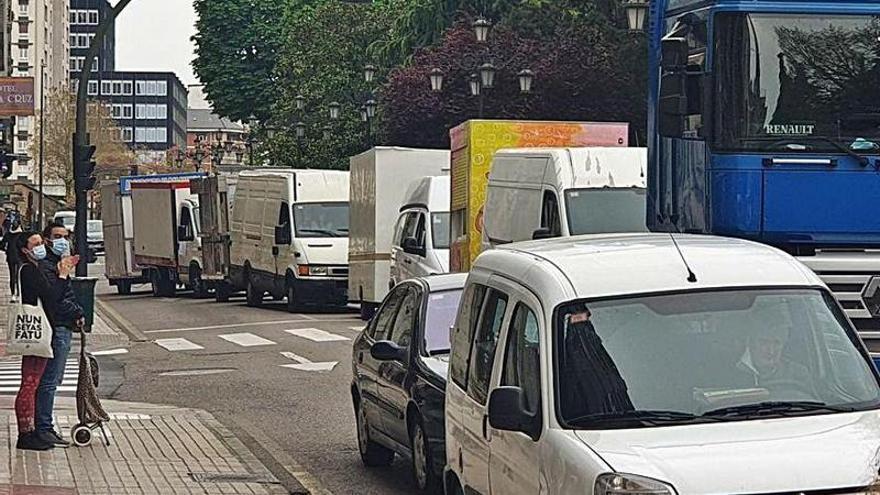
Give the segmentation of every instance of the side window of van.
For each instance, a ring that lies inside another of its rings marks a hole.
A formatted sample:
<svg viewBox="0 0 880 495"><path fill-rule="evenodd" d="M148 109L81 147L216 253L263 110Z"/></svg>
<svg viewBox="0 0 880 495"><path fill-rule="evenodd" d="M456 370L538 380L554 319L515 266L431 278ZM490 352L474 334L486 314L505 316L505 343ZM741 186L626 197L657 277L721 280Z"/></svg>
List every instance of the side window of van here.
<svg viewBox="0 0 880 495"><path fill-rule="evenodd" d="M414 237L418 242L418 246L423 249L426 247L426 219L424 213L417 213L417 221L415 233Z"/></svg>
<svg viewBox="0 0 880 495"><path fill-rule="evenodd" d="M454 328L452 338L452 352L450 360L450 379L462 389L467 389L468 369L470 360L471 344L473 334L485 296L487 287L477 284L473 284L468 286L461 301L458 321Z"/></svg>
<svg viewBox="0 0 880 495"><path fill-rule="evenodd" d="M402 241L408 238L416 238L416 233L418 221L419 213L411 212L407 214L403 229Z"/></svg>
<svg viewBox="0 0 880 495"><path fill-rule="evenodd" d="M533 311L527 306L520 304L515 309L508 335L506 346L501 383L502 386L513 386L521 388L524 392L526 399L526 406L528 411L534 414L541 412L541 401L540 346L538 321Z"/></svg>
<svg viewBox="0 0 880 495"><path fill-rule="evenodd" d="M291 226L291 221L290 208L288 203L282 202L280 207L278 225L281 226L286 225Z"/></svg>
<svg viewBox="0 0 880 495"><path fill-rule="evenodd" d="M548 229L552 237L558 237L562 235L558 200L556 194L552 191L549 190L544 192L542 203L541 228Z"/></svg>
<svg viewBox="0 0 880 495"><path fill-rule="evenodd" d="M186 233L186 239L181 239L185 241L194 235L193 228L193 223L192 218L189 207L184 207L181 211L180 221L180 225Z"/></svg>
<svg viewBox="0 0 880 495"><path fill-rule="evenodd" d="M468 395L480 404L485 404L488 394L490 381L500 332L507 307L507 296L494 289L489 289L480 317L473 340L473 345L468 382Z"/></svg>
<svg viewBox="0 0 880 495"><path fill-rule="evenodd" d="M407 214L401 214L397 221L394 232L394 236L392 240L393 245L398 247L402 246L403 242L403 237L404 227L407 216Z"/></svg>

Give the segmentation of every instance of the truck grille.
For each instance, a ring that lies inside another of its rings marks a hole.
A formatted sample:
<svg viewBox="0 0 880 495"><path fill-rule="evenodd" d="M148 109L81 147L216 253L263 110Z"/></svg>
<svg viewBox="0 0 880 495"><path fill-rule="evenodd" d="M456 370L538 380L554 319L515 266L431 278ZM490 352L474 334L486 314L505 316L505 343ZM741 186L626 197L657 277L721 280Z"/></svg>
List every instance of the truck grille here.
<svg viewBox="0 0 880 495"><path fill-rule="evenodd" d="M880 315L880 274L831 274L819 273L820 277L824 280L840 303L849 317L854 320L865 319L870 319Z"/></svg>

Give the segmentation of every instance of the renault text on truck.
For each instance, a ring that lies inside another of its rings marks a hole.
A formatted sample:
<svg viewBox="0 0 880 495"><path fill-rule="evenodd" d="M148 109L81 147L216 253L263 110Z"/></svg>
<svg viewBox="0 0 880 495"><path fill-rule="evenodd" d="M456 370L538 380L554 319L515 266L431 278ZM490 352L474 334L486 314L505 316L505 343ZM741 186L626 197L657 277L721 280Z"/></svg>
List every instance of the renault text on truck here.
<svg viewBox="0 0 880 495"><path fill-rule="evenodd" d="M237 183L231 220L230 279L236 289L246 291L249 306L260 306L267 293L277 300L286 299L289 311L297 311L303 304L347 305L349 213L349 172L334 171L278 169L242 172Z"/></svg>
<svg viewBox="0 0 880 495"><path fill-rule="evenodd" d="M660 231L711 233L757 240L791 252L823 278L860 329L880 328L880 218L876 213L880 179L880 0L821 0L780 2L767 0L652 0L650 4L649 165L649 229ZM865 333L862 337L880 337L880 332Z"/></svg>
<svg viewBox="0 0 880 495"><path fill-rule="evenodd" d="M551 148L547 149L518 149L502 150L495 154L490 173L483 219L483 250L509 243L535 239L599 233L642 232L646 230L645 214L646 196L646 150L642 148Z"/></svg>

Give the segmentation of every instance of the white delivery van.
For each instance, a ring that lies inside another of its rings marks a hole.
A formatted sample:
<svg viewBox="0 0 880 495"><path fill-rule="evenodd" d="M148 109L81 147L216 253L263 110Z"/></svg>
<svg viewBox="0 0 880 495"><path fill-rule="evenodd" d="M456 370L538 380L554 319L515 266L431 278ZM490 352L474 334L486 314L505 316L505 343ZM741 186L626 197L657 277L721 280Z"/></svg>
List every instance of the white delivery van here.
<svg viewBox="0 0 880 495"><path fill-rule="evenodd" d="M348 290L349 300L361 304L361 318L368 320L389 291L391 262L392 241L395 231L395 224L410 183L423 177L441 175L450 168L450 152L446 150L434 150L388 147L377 147L350 158L351 182L351 226L349 256L351 271Z"/></svg>
<svg viewBox="0 0 880 495"><path fill-rule="evenodd" d="M490 172L483 218L482 251L507 243L534 239L598 233L646 232L646 180L647 152L645 148L593 148L508 149L496 152Z"/></svg>
<svg viewBox="0 0 880 495"><path fill-rule="evenodd" d="M791 256L762 244L717 237L661 234L616 234L516 243L482 253L469 275L453 332L445 409L447 449L446 493L596 495L644 493L666 494L876 493L878 486L878 449L880 445L880 378L855 330L822 280Z"/></svg>
<svg viewBox="0 0 880 495"><path fill-rule="evenodd" d="M450 225L450 176L432 176L420 179L411 184L402 205L392 240L390 276L392 286L407 279L447 273L449 269Z"/></svg>
<svg viewBox="0 0 880 495"><path fill-rule="evenodd" d="M349 173L345 171L273 169L240 173L236 188L230 225L230 281L236 289L246 291L249 306L260 306L266 292L278 301L287 298L288 310L295 311L305 304L347 305L349 212Z"/></svg>
<svg viewBox="0 0 880 495"><path fill-rule="evenodd" d="M135 181L131 184L134 239L134 262L149 274L154 296L169 297L175 294L178 283L192 289L196 297L205 297L208 292L208 285L201 277L202 270L198 196L191 191L189 178L176 181Z"/></svg>

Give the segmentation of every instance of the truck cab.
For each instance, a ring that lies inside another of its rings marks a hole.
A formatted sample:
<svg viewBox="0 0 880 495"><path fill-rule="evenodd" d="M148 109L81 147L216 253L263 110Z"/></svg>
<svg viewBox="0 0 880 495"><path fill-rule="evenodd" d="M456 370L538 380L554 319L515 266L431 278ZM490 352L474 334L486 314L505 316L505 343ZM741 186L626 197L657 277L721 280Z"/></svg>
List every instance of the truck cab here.
<svg viewBox="0 0 880 495"><path fill-rule="evenodd" d="M395 285L400 282L407 279L447 273L449 268L450 226L449 222L450 176L432 176L420 179L412 183L409 187L395 227L391 248L391 284Z"/></svg>
<svg viewBox="0 0 880 495"><path fill-rule="evenodd" d="M539 238L551 238L596 233L646 232L645 217L646 191L646 150L642 148L597 148L512 149L499 151L495 156L490 172L483 218L482 247L483 251L505 244Z"/></svg>

